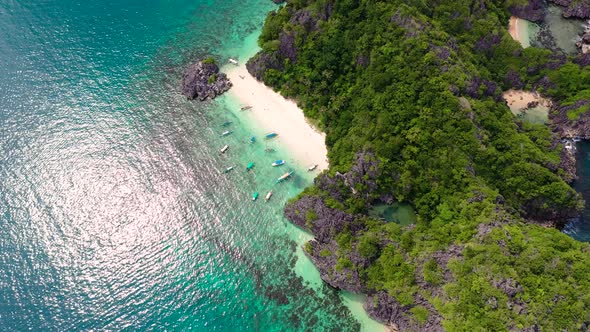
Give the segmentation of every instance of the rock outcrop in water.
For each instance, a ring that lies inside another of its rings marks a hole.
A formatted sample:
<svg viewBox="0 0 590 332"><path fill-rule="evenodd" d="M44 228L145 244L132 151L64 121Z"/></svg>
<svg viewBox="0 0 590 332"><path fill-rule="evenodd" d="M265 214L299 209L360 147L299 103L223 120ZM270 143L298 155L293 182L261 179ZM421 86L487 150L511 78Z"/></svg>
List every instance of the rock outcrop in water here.
<svg viewBox="0 0 590 332"><path fill-rule="evenodd" d="M581 36L580 40L576 42L576 48L577 46L580 50L582 54L582 56L590 53L590 26L586 25L584 33Z"/></svg>
<svg viewBox="0 0 590 332"><path fill-rule="evenodd" d="M212 99L230 89L232 84L224 73L219 73L219 68L211 58L202 60L190 66L185 72L182 79L181 92L189 99L193 99L197 98L202 101L208 98Z"/></svg>
<svg viewBox="0 0 590 332"><path fill-rule="evenodd" d="M551 2L559 6L564 7L563 12L563 16L567 18L571 17L574 18L590 18L590 0L548 0Z"/></svg>

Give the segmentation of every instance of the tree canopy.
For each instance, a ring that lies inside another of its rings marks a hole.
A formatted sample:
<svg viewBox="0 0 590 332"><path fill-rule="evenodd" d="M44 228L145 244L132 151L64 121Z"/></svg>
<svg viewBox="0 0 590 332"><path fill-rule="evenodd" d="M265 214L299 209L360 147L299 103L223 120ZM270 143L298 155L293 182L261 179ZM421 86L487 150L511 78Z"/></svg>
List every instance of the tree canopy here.
<svg viewBox="0 0 590 332"><path fill-rule="evenodd" d="M267 17L259 40L262 50L252 61L265 65L261 77L267 85L296 100L307 115L325 131L330 164L327 178L352 170L357 152L370 151L378 161L379 171L374 191L360 186L339 198L318 187L309 188L301 195L323 197L327 206L352 214L363 227L359 231L342 230L337 244L338 269L357 273L369 292L384 291L410 309L407 313L419 324L432 315L441 315L443 327L450 331L503 330L524 330L535 326L545 330L579 329L590 320L590 248L555 230L537 226L537 222L562 222L578 213L584 204L579 195L564 181L560 161L561 145L546 126L526 123L514 117L500 95L508 88L534 88L566 105L590 95L590 76L588 69L546 49L523 48L507 34L508 8L520 2L491 0L384 1L370 0L293 0ZM392 195L397 201L411 203L418 215L417 225L406 227L365 218L366 211L384 195ZM351 264L359 254L370 263L362 266ZM448 261L431 257L456 251ZM585 108L572 110L572 119L589 110ZM427 304L417 305L417 297L426 299ZM313 212L308 227L319 217ZM323 249L322 256L330 256L330 250Z"/></svg>

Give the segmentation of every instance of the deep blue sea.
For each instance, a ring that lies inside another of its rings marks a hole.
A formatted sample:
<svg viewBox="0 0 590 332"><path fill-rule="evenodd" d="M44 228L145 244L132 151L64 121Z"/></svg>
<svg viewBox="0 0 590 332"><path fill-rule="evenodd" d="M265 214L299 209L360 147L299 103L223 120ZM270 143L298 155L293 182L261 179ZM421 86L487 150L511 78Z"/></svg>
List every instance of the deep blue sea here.
<svg viewBox="0 0 590 332"><path fill-rule="evenodd" d="M245 144L250 131L224 98L204 103L189 101L179 94L179 81L184 67L201 56L212 55L221 61L237 54L245 39L258 31L268 11L277 7L269 0L141 0L98 1L50 0L28 1L0 0L0 331L159 330L228 331L344 331L361 329L358 314L352 314L360 304L319 282L317 272L302 255L300 246L307 236L288 223L281 214L285 202L310 184L311 178L296 171L295 178L276 187L271 202L249 200L255 190L264 195L279 174L268 165L277 156L266 156L262 146ZM219 137L222 122L232 121L234 134L226 138ZM243 168L248 160L257 161L255 172L246 173ZM228 154L218 155L218 149L225 143L233 145ZM219 171L232 164L236 171L224 175Z"/></svg>
<svg viewBox="0 0 590 332"><path fill-rule="evenodd" d="M576 167L578 178L574 183L574 188L581 193L586 202L586 207L582 214L582 216L571 222L565 227L564 232L581 241L590 242L590 142L584 141L577 144Z"/></svg>

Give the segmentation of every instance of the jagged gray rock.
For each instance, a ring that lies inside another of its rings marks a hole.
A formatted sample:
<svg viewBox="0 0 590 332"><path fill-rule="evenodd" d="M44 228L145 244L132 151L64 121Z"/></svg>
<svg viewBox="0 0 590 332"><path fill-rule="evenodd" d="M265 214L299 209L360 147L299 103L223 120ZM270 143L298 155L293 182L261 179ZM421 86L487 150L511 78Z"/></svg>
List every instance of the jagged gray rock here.
<svg viewBox="0 0 590 332"><path fill-rule="evenodd" d="M542 20L544 16L544 2L541 0L529 0L526 5L510 6L509 10L512 15L535 22L538 22Z"/></svg>
<svg viewBox="0 0 590 332"><path fill-rule="evenodd" d="M369 296L364 306L365 309L369 315L381 321L394 323L399 331L419 331L440 332L444 331L442 324L442 318L426 300L419 296L415 299L415 303L411 305L403 305L383 290ZM411 308L418 304L429 310L429 316L426 322L420 324L408 314Z"/></svg>
<svg viewBox="0 0 590 332"><path fill-rule="evenodd" d="M197 98L202 101L208 98L212 99L226 91L232 86L232 84L224 73L220 73L217 65L211 61L201 60L190 66L183 75L181 88L182 94L186 96L189 99L193 99Z"/></svg>
<svg viewBox="0 0 590 332"><path fill-rule="evenodd" d="M551 2L562 7L566 7L563 10L563 16L567 18L572 17L582 18L582 19L586 18L590 18L590 2L587 0L580 0L576 1L566 0L548 0Z"/></svg>

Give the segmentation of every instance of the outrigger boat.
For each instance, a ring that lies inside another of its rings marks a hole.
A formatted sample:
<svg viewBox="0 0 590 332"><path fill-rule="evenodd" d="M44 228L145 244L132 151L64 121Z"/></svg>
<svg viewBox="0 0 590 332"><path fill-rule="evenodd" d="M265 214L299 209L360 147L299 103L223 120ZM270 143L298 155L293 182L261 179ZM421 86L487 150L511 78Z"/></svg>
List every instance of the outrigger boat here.
<svg viewBox="0 0 590 332"><path fill-rule="evenodd" d="M253 107L249 105L247 105L242 107L239 109L243 111L251 109Z"/></svg>
<svg viewBox="0 0 590 332"><path fill-rule="evenodd" d="M226 152L229 148L229 145L225 145L220 151L221 154L222 152L222 154Z"/></svg>
<svg viewBox="0 0 590 332"><path fill-rule="evenodd" d="M254 164L255 166L254 162L251 162L247 165L246 170L249 171L254 167Z"/></svg>
<svg viewBox="0 0 590 332"><path fill-rule="evenodd" d="M281 182L289 178L289 177L295 172L291 171L289 172L288 172L284 174L280 177L277 179L277 183L280 182Z"/></svg>
<svg viewBox="0 0 590 332"><path fill-rule="evenodd" d="M225 131L220 135L223 137L230 135L233 131Z"/></svg>
<svg viewBox="0 0 590 332"><path fill-rule="evenodd" d="M236 65L240 64L238 62L238 61L232 58L229 58L228 61L233 64Z"/></svg>
<svg viewBox="0 0 590 332"><path fill-rule="evenodd" d="M271 197L273 193L272 190L268 192L265 198L265 201L268 201Z"/></svg>
<svg viewBox="0 0 590 332"><path fill-rule="evenodd" d="M273 167L280 166L286 163L285 162L284 160L277 160L273 162L272 165Z"/></svg>
<svg viewBox="0 0 590 332"><path fill-rule="evenodd" d="M318 166L318 164L314 164L314 165L309 166L307 170L311 172L311 171L315 170Z"/></svg>
<svg viewBox="0 0 590 332"><path fill-rule="evenodd" d="M256 141L256 140L255 136L251 136L250 139L250 143L255 143Z"/></svg>
<svg viewBox="0 0 590 332"><path fill-rule="evenodd" d="M232 122L231 121L227 121L223 123L222 126L225 127L226 127L232 124Z"/></svg>
<svg viewBox="0 0 590 332"><path fill-rule="evenodd" d="M257 199L259 195L259 193L257 192L255 192L252 197L252 198L253 201L257 200Z"/></svg>
<svg viewBox="0 0 590 332"><path fill-rule="evenodd" d="M233 170L235 168L232 166L228 167L223 171L223 173L227 173Z"/></svg>
<svg viewBox="0 0 590 332"><path fill-rule="evenodd" d="M270 139L275 137L279 135L278 134L274 132L272 132L265 135L266 140L267 139Z"/></svg>

